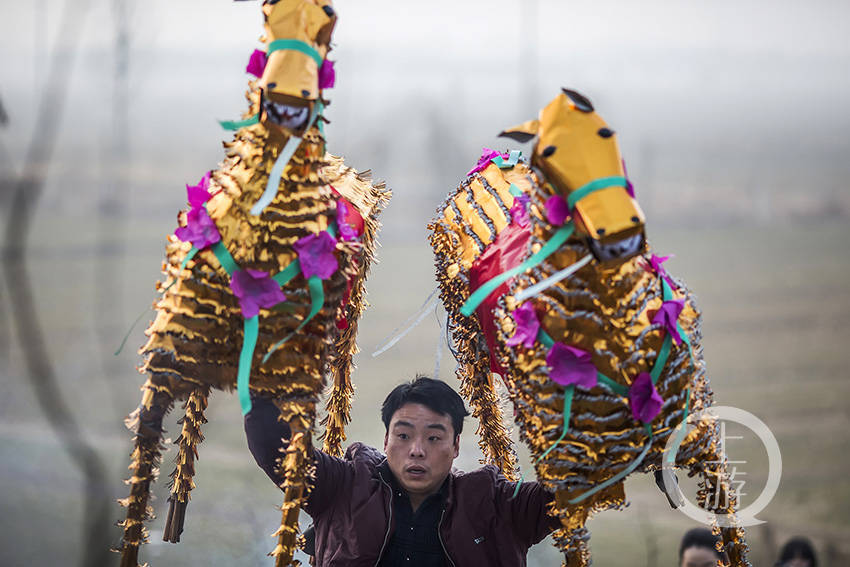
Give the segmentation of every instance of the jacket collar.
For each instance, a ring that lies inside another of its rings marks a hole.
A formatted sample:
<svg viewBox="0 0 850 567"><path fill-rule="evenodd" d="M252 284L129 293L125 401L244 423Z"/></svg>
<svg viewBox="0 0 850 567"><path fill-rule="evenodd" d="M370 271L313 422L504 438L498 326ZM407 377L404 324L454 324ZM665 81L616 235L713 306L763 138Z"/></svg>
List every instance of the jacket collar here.
<svg viewBox="0 0 850 567"><path fill-rule="evenodd" d="M382 480L389 485L391 489L405 492L399 483L389 467L387 459L385 458L376 466L376 471ZM443 497L447 509L450 508L454 499L454 478L456 474L452 468L439 490Z"/></svg>

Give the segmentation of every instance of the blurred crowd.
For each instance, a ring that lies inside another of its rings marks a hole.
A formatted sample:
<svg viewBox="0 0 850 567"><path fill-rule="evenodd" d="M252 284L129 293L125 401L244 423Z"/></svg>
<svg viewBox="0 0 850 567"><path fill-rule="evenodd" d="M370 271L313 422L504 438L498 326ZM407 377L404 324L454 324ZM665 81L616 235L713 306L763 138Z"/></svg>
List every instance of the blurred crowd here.
<svg viewBox="0 0 850 567"><path fill-rule="evenodd" d="M679 567L715 567L718 559L726 560L723 552L719 551L720 543L719 537L706 528L694 528L685 533L681 541L679 549ZM819 567L813 545L807 538L798 536L790 539L782 547L773 567Z"/></svg>

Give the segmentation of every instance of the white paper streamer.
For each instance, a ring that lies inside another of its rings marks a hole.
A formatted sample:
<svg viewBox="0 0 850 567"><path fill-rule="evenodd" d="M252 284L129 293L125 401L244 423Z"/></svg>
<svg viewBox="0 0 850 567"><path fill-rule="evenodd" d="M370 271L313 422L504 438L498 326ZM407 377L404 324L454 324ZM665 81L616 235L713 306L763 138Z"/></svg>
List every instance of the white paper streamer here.
<svg viewBox="0 0 850 567"><path fill-rule="evenodd" d="M588 254L580 260L532 286L523 290L516 295L516 301L521 302L533 297L566 278L584 266L592 260L592 254Z"/></svg>
<svg viewBox="0 0 850 567"><path fill-rule="evenodd" d="M384 344L372 353L372 357L376 357L383 353L392 347L423 321L428 314L435 309L439 298L436 294L440 287L435 287L422 306L419 311L410 316L405 322L394 330L390 335L390 339L386 340ZM399 332L400 328L404 330Z"/></svg>

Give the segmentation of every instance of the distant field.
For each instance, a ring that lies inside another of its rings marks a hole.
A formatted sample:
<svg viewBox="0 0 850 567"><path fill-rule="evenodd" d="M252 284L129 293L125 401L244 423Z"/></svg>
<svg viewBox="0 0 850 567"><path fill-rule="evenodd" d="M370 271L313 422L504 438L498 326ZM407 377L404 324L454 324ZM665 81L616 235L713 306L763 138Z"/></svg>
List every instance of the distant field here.
<svg viewBox="0 0 850 567"><path fill-rule="evenodd" d="M850 385L846 362L850 300L850 225L835 220L821 224L736 228L648 229L656 251L677 254L668 269L688 282L704 312L705 353L717 403L747 409L765 421L777 437L783 456L783 480L775 498L761 516L768 524L749 530L755 566L772 565L774 546L795 533L810 536L818 546L824 566L836 567L850 563L850 487L848 446ZM127 325L150 300L161 255L161 235L172 227L134 223L121 227L125 241L134 243L123 251L97 248L97 226L64 232L75 221L58 218L38 219L53 234L75 235L55 242L49 235L35 235L31 257L42 325L47 331L50 353L69 403L110 468L110 493L119 498L131 441L120 420L137 404L142 377L133 371L142 330L136 329L129 346L117 359L111 355ZM20 350L8 320L9 306L4 298L0 345L0 511L0 566L77 564L81 502L79 475L47 427L26 381ZM254 464L244 444L237 398L218 394L213 397L184 538L177 547L157 542L164 518L152 522L153 543L143 549L143 559L160 566L272 564L263 556L275 546L269 536L279 522L280 495ZM363 319L355 379L357 390L350 438L380 446L383 433L377 414L380 403L389 388L419 372L433 373L440 329L432 317L385 354L375 359L368 354L419 306L434 286L431 253L425 244L399 246L386 239L368 288L372 306ZM694 523L672 510L648 478L634 478L626 484L631 504L625 511L604 513L590 522L595 565L673 565L679 536ZM763 485L766 472L759 446L746 439L729 451L752 462L747 477L754 497ZM468 470L478 465L473 423L467 425L459 468ZM558 565L554 549L543 543L532 550L529 566ZM172 449L167 454L154 508L163 516ZM453 359L444 347L439 376L453 382ZM118 295L104 297L104 282L117 282ZM172 438L178 434L173 414L168 429ZM117 521L122 513L116 504L113 515Z"/></svg>

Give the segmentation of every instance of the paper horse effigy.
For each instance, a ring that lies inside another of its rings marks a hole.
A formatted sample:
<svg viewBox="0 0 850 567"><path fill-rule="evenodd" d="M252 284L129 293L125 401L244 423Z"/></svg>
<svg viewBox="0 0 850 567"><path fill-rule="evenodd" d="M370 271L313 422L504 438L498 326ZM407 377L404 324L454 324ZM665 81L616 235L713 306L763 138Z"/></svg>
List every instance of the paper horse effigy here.
<svg viewBox="0 0 850 567"><path fill-rule="evenodd" d="M442 205L430 227L442 300L448 314L463 392L480 422L481 445L488 461L499 466L508 478L517 479L512 447L501 417L492 373L500 375L512 401L520 435L530 449L539 481L555 495L551 513L562 522L553 536L569 567L586 566L590 559L586 522L594 512L625 506L624 478L634 472L659 472L665 447L674 429L684 435L673 463L701 476L700 505L733 518L735 505L716 420L704 417L689 434L680 426L691 413L707 408L712 402L700 346L700 314L688 289L665 271L662 258L652 255L644 237L644 217L628 181L616 137L584 96L566 89L533 120L501 133L523 143L536 138L530 165L520 159L520 151L502 153L486 150L476 167ZM749 565L743 530L735 524L721 530L724 547L733 567Z"/></svg>
<svg viewBox="0 0 850 567"><path fill-rule="evenodd" d="M272 397L293 434L279 465L284 479L283 515L274 554L277 566L291 564L298 531L298 515L309 480L313 431L318 404L329 368L334 387L328 399L324 449L338 456L350 413L350 373L358 320L364 305L364 282L375 252L378 214L390 196L383 186L345 166L343 160L326 153L323 126L324 90L334 85L333 65L327 58L336 15L328 0L284 0L263 2L265 50L253 53L246 71L258 77L250 81L247 97L251 107L242 121L222 124L236 131L218 168L206 174L198 185L187 187L190 208L179 213L177 230L169 238L156 317L147 330L141 371L148 374L139 408L127 420L136 436L131 460L130 495L120 502L129 509L123 524L122 567L137 567L139 545L147 538L143 522L153 514L148 504L151 483L156 477L163 439L162 421L175 401L186 401L163 539L178 542L193 482L195 460L210 389L237 390L243 413L250 411L252 392Z"/></svg>

